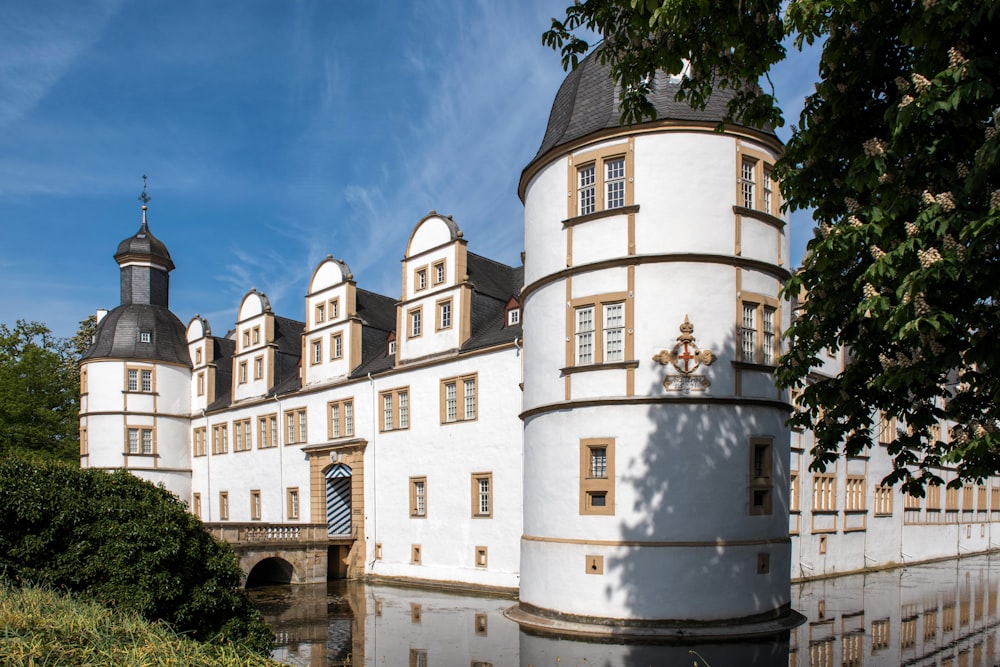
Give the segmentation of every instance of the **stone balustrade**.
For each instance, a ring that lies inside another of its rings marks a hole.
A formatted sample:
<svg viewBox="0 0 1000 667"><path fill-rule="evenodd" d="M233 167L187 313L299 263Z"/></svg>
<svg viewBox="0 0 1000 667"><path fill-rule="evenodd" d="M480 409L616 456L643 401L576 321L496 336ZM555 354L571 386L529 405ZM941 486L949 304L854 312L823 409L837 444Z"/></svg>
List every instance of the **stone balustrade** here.
<svg viewBox="0 0 1000 667"><path fill-rule="evenodd" d="M249 523L216 522L203 524L214 536L235 546L270 545L298 545L328 543L327 524L281 524L253 522Z"/></svg>

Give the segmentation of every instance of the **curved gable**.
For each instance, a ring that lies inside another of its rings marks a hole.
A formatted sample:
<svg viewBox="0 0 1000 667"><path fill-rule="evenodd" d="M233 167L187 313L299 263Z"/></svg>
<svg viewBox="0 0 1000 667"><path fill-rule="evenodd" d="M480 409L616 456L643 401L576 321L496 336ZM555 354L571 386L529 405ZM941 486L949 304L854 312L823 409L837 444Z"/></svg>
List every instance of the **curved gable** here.
<svg viewBox="0 0 1000 667"><path fill-rule="evenodd" d="M308 292L311 294L339 284L347 280L352 280L353 276L351 271L345 261L335 259L330 255L328 255L315 269L309 284L309 288Z"/></svg>
<svg viewBox="0 0 1000 667"><path fill-rule="evenodd" d="M267 296L263 293L258 293L254 288L242 299L238 314L237 321L241 322L253 317L270 311L270 305Z"/></svg>
<svg viewBox="0 0 1000 667"><path fill-rule="evenodd" d="M407 245L406 256L410 257L461 238L463 236L462 232L450 216L445 217L438 215L434 210L427 215L415 226Z"/></svg>
<svg viewBox="0 0 1000 667"><path fill-rule="evenodd" d="M203 318L196 314L190 321L187 327L186 336L188 342L193 342L207 336L211 336L211 328L208 320Z"/></svg>

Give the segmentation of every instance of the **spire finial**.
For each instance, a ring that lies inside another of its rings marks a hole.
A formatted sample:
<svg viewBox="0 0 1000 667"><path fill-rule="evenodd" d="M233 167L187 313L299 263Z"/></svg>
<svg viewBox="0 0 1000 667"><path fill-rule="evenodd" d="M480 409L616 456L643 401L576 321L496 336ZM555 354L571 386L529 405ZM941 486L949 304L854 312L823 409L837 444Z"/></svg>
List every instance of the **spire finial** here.
<svg viewBox="0 0 1000 667"><path fill-rule="evenodd" d="M142 226L144 229L147 225L146 213L148 200L149 202L151 198L147 192L147 177L144 173L143 177L143 189L138 198L140 202L142 202Z"/></svg>

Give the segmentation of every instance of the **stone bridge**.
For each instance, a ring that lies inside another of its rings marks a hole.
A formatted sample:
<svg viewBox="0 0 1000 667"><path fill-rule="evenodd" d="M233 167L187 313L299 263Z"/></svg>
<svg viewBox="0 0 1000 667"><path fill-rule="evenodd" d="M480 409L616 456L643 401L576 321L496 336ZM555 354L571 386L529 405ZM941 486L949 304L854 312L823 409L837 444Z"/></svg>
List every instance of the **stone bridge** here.
<svg viewBox="0 0 1000 667"><path fill-rule="evenodd" d="M338 546L328 537L326 524L293 524L237 523L205 523L206 528L216 537L229 543L237 554L240 566L246 576L246 583L325 583L328 579L328 553L331 546Z"/></svg>

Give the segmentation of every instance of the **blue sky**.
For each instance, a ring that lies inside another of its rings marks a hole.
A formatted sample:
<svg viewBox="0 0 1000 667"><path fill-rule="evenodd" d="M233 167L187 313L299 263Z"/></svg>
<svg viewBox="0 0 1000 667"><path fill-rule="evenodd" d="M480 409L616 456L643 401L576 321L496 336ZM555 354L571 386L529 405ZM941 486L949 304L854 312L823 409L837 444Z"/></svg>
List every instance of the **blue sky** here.
<svg viewBox="0 0 1000 667"><path fill-rule="evenodd" d="M540 35L571 0L424 0L417 2L170 1L164 2L6 0L0 4L0 323L24 319L43 321L59 336L72 336L79 321L98 308L118 306L118 267L111 258L119 241L139 228L142 175L148 174L150 230L167 244L177 268L171 275L171 307L184 323L197 313L208 318L219 335L232 326L241 297L252 288L266 292L277 314L302 320L307 282L317 263L329 253L348 262L360 287L396 297L400 288L400 259L412 226L431 209L454 216L474 252L515 265L523 246L523 214L516 187L520 172L539 146L552 100L564 75L557 54L541 45ZM772 76L791 122L816 76L815 57L794 56ZM807 214L792 220L793 259L799 257L812 228Z"/></svg>

